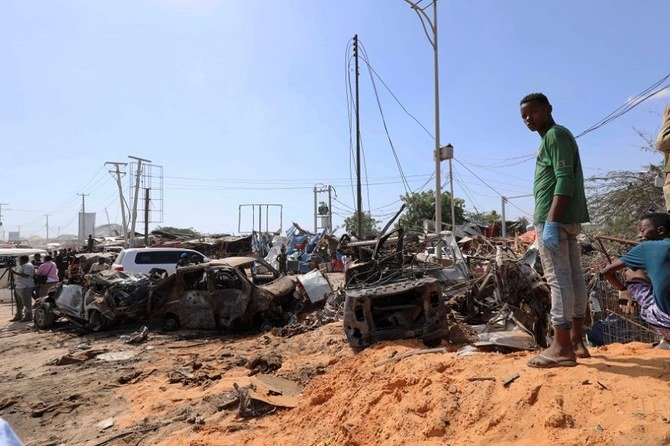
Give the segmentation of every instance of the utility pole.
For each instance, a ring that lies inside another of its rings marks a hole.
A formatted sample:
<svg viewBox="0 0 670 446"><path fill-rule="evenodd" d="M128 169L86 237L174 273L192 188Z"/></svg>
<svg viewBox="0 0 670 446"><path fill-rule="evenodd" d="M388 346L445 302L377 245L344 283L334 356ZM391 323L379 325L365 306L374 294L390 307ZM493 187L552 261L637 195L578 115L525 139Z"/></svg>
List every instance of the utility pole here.
<svg viewBox="0 0 670 446"><path fill-rule="evenodd" d="M151 160L143 159L138 157L132 156L128 156L128 157L137 161L136 181L134 193L133 205L131 217L131 225L130 244L131 248L135 246L135 233L137 217L137 207L139 195L139 191L141 179L142 169L142 162L151 163Z"/></svg>
<svg viewBox="0 0 670 446"><path fill-rule="evenodd" d="M107 216L108 228L108 234L111 238L111 226L110 222L109 215L107 208L105 208L106 218Z"/></svg>
<svg viewBox="0 0 670 446"><path fill-rule="evenodd" d="M85 197L90 195L91 194L78 193L76 194L82 197L82 213L85 213Z"/></svg>
<svg viewBox="0 0 670 446"><path fill-rule="evenodd" d="M2 222L2 206L9 206L9 204L5 203L0 203L0 228L1 228L3 223Z"/></svg>
<svg viewBox="0 0 670 446"><path fill-rule="evenodd" d="M361 170L361 166L360 125L360 112L359 107L360 103L359 96L359 48L358 35L355 33L353 40L353 47L355 63L355 99L356 107L355 111L356 117L356 162L357 184L357 206L356 210L357 220L357 226L358 238L362 240L363 238L363 227L362 204Z"/></svg>
<svg viewBox="0 0 670 446"><path fill-rule="evenodd" d="M46 217L46 242L48 245L49 241L49 214L47 214L43 215Z"/></svg>
<svg viewBox="0 0 670 446"><path fill-rule="evenodd" d="M436 181L435 200L435 220L436 232L440 234L442 227L441 179L441 174L440 165L441 161L440 140L440 120L439 97L439 74L438 53L437 0L433 0L432 4L433 8L433 19L432 21L425 11L426 8L419 7L418 4L409 0L405 0L417 14L422 24L425 33L434 51L434 83L435 105L435 177ZM441 240L439 237L435 250L438 259L442 259ZM450 176L453 176L451 158L449 161ZM432 32L432 38L428 33L425 22L427 22L428 26ZM455 217L452 210L452 225L455 225ZM451 199L453 204L454 197L452 193ZM452 227L452 231L456 228Z"/></svg>
<svg viewBox="0 0 670 446"><path fill-rule="evenodd" d="M126 218L126 203L123 194L123 190L121 182L121 175L120 166L127 166L127 163L111 162L106 162L105 165L115 165L115 171L109 171L110 173L115 174L115 178L118 188L119 194L119 198L121 210L122 220L124 247L128 247L127 243L128 229Z"/></svg>
<svg viewBox="0 0 670 446"><path fill-rule="evenodd" d="M86 237L85 231L86 227L85 202L85 197L90 195L91 194L78 193L76 194L82 197L82 211L79 220L80 233L81 237L79 238L80 242L84 240Z"/></svg>
<svg viewBox="0 0 670 446"><path fill-rule="evenodd" d="M144 219L145 247L149 246L148 230L149 222L149 215L150 193L150 188L145 188L145 194L144 215Z"/></svg>

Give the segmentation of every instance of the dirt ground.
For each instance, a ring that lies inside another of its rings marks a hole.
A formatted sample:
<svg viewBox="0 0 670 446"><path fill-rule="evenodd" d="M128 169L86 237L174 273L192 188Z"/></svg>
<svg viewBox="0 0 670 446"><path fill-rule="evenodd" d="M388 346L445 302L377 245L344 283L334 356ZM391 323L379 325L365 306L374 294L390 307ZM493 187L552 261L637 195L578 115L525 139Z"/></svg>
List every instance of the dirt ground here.
<svg viewBox="0 0 670 446"><path fill-rule="evenodd" d="M165 445L349 445L670 445L670 353L641 344L614 345L592 350L593 357L570 369L534 370L525 365L531 353L487 353L458 357L455 352L422 354L381 363L424 346L416 341L384 342L356 354L348 347L339 322L286 339L269 333L250 336L196 332L161 333L152 330L147 341L139 345L127 345L120 337L138 329L137 325L123 326L101 334L81 334L64 322L51 331L38 332L30 324L5 322L11 317L7 290L0 293L0 416L8 421L27 445ZM258 418L239 418L233 384L244 386L254 379L248 365L259 357L281 367L268 373L296 382L302 389L296 408L279 409ZM101 350L133 354L133 358L111 361L83 356ZM71 353L74 363L50 366L50 362ZM505 387L504 379L517 374L517 378ZM74 348L87 343L88 350Z"/></svg>

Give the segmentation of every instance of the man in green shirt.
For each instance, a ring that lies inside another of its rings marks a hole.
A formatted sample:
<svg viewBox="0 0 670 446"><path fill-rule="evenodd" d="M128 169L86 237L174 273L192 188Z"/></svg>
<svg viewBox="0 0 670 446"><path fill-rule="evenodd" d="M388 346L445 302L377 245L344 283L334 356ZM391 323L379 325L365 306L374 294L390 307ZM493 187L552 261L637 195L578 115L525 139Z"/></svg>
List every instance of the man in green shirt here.
<svg viewBox="0 0 670 446"><path fill-rule="evenodd" d="M590 356L584 344L584 322L587 298L587 292L580 261L580 248L576 237L581 231L581 223L589 221L584 189L582 168L577 143L568 129L556 124L552 116L552 107L545 95L541 93L534 93L522 98L520 105L521 117L530 130L539 134L542 138L536 161L534 185L535 207L534 218L540 254L545 278L551 289L552 308L551 319L554 330L554 338L550 346L528 362L528 366L544 368L576 365L576 357L586 358Z"/></svg>

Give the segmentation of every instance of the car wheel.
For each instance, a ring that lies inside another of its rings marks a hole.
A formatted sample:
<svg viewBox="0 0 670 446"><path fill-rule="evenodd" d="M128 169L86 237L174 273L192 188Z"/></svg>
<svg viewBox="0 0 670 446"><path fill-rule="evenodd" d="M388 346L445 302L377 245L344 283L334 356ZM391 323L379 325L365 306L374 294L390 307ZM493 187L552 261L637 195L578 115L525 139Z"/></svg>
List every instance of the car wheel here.
<svg viewBox="0 0 670 446"><path fill-rule="evenodd" d="M95 310L91 310L89 313L88 324L89 329L94 332L98 332L102 330L107 324L107 320L99 311Z"/></svg>
<svg viewBox="0 0 670 446"><path fill-rule="evenodd" d="M54 325L55 321L55 315L45 306L43 305L34 310L33 320L36 326L41 329L45 329L49 328Z"/></svg>
<svg viewBox="0 0 670 446"><path fill-rule="evenodd" d="M169 314L171 315L167 315L164 323L163 327L165 331L173 331L178 329L179 327L179 323L178 319L175 315Z"/></svg>

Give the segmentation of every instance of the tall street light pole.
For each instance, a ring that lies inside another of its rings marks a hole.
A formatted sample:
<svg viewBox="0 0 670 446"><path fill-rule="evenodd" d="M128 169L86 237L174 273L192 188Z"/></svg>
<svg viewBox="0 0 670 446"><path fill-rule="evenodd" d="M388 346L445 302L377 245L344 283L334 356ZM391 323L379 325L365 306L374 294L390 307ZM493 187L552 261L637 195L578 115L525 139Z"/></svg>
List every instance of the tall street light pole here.
<svg viewBox="0 0 670 446"><path fill-rule="evenodd" d="M417 3L409 0L405 0L417 14L421 22L424 32L434 51L434 83L435 105L435 149L434 153L435 165L435 222L436 232L440 234L442 227L441 171L440 168L441 164L442 154L440 148L440 120L439 97L439 78L438 43L437 12L437 0L433 0L432 4L433 8L433 17L432 21L425 11L430 5L422 8ZM442 250L440 244L440 238L436 246L436 255L438 259L442 259ZM431 32L427 32L429 27ZM452 222L454 218L452 214Z"/></svg>

